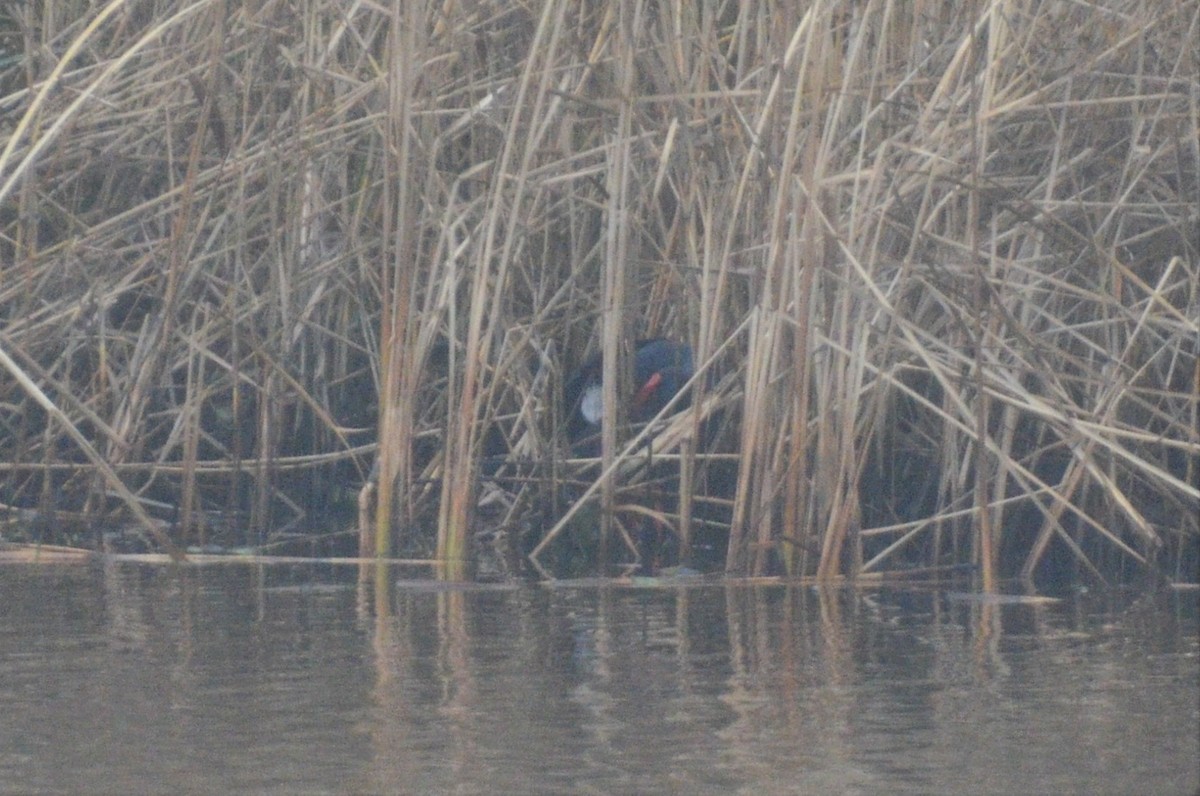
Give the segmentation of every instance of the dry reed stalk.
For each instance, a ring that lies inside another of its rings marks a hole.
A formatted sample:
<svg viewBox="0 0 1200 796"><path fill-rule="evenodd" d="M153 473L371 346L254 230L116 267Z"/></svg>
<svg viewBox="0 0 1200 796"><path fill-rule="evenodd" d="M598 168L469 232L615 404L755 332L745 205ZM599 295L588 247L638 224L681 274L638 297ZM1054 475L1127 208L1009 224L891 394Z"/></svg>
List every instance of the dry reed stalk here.
<svg viewBox="0 0 1200 796"><path fill-rule="evenodd" d="M413 4L404 15L398 3L392 9L388 50L389 82L387 124L387 146L384 151L385 175L383 187L383 235L392 255L381 276L380 377L379 412L378 486L372 550L377 557L391 556L396 487L404 495L412 488L410 453L415 412L414 397L419 359L414 356L411 312L416 281L413 277L416 243L413 184L417 177L412 146L414 90L419 77L417 30L425 24L419 4ZM406 527L413 519L407 513L402 517Z"/></svg>
<svg viewBox="0 0 1200 796"><path fill-rule="evenodd" d="M693 343L697 363L724 349L719 380L694 383L694 404L654 442L679 467L684 525L718 501L733 503L727 569L836 577L962 564L987 543L988 578L1042 571L1063 554L1098 575L1112 561L1187 566L1200 542L1197 417L1200 147L1194 104L1200 3L990 4L929 10L888 1L835 7L766 1L733 5L543 3L536 11L488 1L469 10L438 3L338 8L317 1L291 16L268 4L228 16L217 3L162 0L145 16L126 3L26 6L0 29L26 51L0 62L0 109L14 121L0 147L0 318L25 372L57 405L144 507L171 504L201 521L227 505L250 511L256 532L303 517L307 473L355 484L373 436L393 495L380 499L374 522L380 540L403 526L405 546L426 544L436 515L440 558L467 558L478 474L491 456L516 485L506 515L515 526L552 501L539 479L567 477L556 405L562 370L598 348L619 378L625 340L661 334ZM113 486L25 391L0 383L0 459L14 504L102 508ZM637 480L614 429L597 477L613 507ZM706 447L741 455L733 486L701 492L722 461Z"/></svg>
<svg viewBox="0 0 1200 796"><path fill-rule="evenodd" d="M438 557L450 563L447 578L458 579L465 572L468 535L479 459L478 421L486 421L481 400L487 394L481 387L482 369L491 358L492 341L498 336L507 277L517 240L518 227L505 217L510 209L522 207L529 174L539 137L520 137L518 123L525 119L525 101L529 101L528 118L533 126L543 124L542 113L555 111L557 106L549 102L551 71L547 65L557 52L568 6L563 3L546 4L534 33L531 54L547 59L531 58L522 73L515 99L516 111L493 169L494 177L485 212L484 225L474 251L474 273L469 299L465 371L455 416L448 418L447 428L453 436L447 454L438 527Z"/></svg>
<svg viewBox="0 0 1200 796"><path fill-rule="evenodd" d="M5 345L0 346L0 365L28 394L32 399L57 421L92 463L142 526L150 533L174 561L186 560L186 556L173 543L165 533L149 516L138 501L76 426L8 354L5 349L13 347L11 342L5 341Z"/></svg>
<svg viewBox="0 0 1200 796"><path fill-rule="evenodd" d="M619 5L613 23L615 34L608 39L616 44L612 59L615 64L618 105L615 136L611 151L606 182L609 199L606 221L601 320L603 361L602 368L602 417L610 419L601 428L601 449L602 469L610 469L617 453L619 424L613 421L622 416L623 408L617 398L629 394L631 359L626 331L625 316L629 261L633 254L630 243L630 208L634 198L630 184L632 168L633 120L632 100L636 92L635 58L637 33L643 24L644 7L640 0L624 0ZM609 538L614 517L616 494L614 481L607 479L602 482L598 564L603 568L609 564ZM626 544L636 552L636 548L625 535Z"/></svg>

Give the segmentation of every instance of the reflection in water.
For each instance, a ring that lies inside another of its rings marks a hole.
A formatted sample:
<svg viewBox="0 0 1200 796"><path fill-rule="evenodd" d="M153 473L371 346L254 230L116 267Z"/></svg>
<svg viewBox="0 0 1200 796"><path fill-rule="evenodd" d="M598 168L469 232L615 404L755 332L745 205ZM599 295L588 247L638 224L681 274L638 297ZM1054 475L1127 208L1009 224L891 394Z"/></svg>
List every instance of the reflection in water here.
<svg viewBox="0 0 1200 796"><path fill-rule="evenodd" d="M1196 595L1090 596L1056 604L979 603L932 593L765 587L711 583L637 588L591 584L456 590L411 584L394 571L380 580L312 567L214 567L177 570L111 562L102 566L0 567L0 712L0 790L333 792L846 793L1195 792L1200 779L1195 753L1200 723Z"/></svg>

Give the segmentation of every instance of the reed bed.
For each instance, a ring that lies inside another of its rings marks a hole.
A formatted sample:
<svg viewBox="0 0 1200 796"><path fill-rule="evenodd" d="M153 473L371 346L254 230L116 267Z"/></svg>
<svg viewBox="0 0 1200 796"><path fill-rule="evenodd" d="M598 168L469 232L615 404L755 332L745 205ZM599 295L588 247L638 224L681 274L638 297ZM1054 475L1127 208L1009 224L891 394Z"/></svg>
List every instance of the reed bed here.
<svg viewBox="0 0 1200 796"><path fill-rule="evenodd" d="M1000 576L1033 575L1056 557L1098 577L1138 568L1193 578L1200 532L1200 64L1200 3L1190 0L908 2L423 2L35 1L6 6L0 29L0 502L47 517L70 510L105 524L132 516L166 550L240 534L253 542L352 502L377 457L364 550L384 557L418 550L442 562L445 577L464 576L480 544L481 499L499 493L500 520L521 553L571 533L572 506L598 499L600 560L635 558L637 516L671 526L683 560L716 544L730 575L808 574L827 579L973 564L990 590ZM562 436L561 388L569 368L604 349L606 417L617 417L633 340L658 334L691 343L698 368L687 407L644 433L607 424L597 466L571 461ZM643 478L667 479L671 500L656 506L629 493Z"/></svg>

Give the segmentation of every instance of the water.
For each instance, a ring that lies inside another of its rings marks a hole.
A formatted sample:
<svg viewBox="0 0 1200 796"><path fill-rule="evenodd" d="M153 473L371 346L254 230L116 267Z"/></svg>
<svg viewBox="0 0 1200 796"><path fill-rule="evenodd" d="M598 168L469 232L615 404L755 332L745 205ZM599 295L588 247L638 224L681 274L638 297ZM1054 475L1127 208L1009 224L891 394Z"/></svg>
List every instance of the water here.
<svg viewBox="0 0 1200 796"><path fill-rule="evenodd" d="M652 588L532 585L499 590L447 591L405 583L380 604L352 572L309 566L172 568L112 562L101 565L0 565L0 792L521 793L966 793L1195 794L1200 787L1200 643L1197 636L1197 594L1086 594L1053 605L981 604L938 593L762 587L714 584Z"/></svg>

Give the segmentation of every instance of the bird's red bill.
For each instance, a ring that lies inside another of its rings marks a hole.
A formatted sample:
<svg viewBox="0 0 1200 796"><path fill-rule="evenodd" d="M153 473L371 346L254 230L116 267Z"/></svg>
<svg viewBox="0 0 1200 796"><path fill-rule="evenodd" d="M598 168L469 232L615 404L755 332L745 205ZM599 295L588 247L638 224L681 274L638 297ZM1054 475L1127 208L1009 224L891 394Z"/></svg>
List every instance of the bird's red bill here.
<svg viewBox="0 0 1200 796"><path fill-rule="evenodd" d="M658 388L662 380L662 373L656 372L643 384L634 398L634 407L637 408L645 404Z"/></svg>

